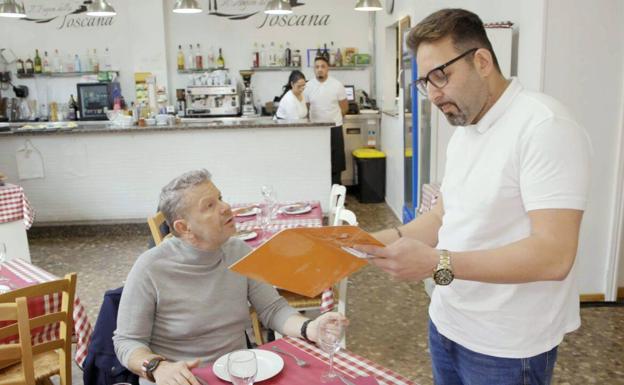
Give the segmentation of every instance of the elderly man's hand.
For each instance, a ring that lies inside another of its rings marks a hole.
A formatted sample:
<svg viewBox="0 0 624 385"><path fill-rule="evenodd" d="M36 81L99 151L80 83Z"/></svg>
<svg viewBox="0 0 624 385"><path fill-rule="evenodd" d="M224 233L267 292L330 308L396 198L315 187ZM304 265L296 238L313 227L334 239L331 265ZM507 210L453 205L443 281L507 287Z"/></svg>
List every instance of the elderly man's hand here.
<svg viewBox="0 0 624 385"><path fill-rule="evenodd" d="M319 327L322 321L327 320L335 320L340 322L344 325L347 326L349 322L347 318L343 315L337 312L327 312L321 315L311 322L308 326L307 331L307 335L308 339L316 343L318 342Z"/></svg>
<svg viewBox="0 0 624 385"><path fill-rule="evenodd" d="M370 263L380 268L395 278L405 280L414 280L419 281L432 276L434 270L437 265L439 258L437 250L417 240L409 238L400 238L395 242L385 247L380 247L368 245L355 245L354 248L364 252L371 256Z"/></svg>
<svg viewBox="0 0 624 385"><path fill-rule="evenodd" d="M176 362L162 361L153 373L157 385L200 385L195 376L191 373L191 369L197 367L199 363L199 359L192 361L182 361Z"/></svg>

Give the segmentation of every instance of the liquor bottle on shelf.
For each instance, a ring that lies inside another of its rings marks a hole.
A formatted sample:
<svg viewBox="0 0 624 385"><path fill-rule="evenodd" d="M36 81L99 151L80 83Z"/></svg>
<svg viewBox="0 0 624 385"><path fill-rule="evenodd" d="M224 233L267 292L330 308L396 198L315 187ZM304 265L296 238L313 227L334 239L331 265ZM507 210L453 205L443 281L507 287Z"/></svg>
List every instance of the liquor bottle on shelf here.
<svg viewBox="0 0 624 385"><path fill-rule="evenodd" d="M331 67L336 66L336 56L334 48L334 43L332 40L331 45L331 47L329 53L329 61Z"/></svg>
<svg viewBox="0 0 624 385"><path fill-rule="evenodd" d="M292 66L296 67L300 67L301 65L301 59L302 61L300 50L298 49L296 49L292 57Z"/></svg>
<svg viewBox="0 0 624 385"><path fill-rule="evenodd" d="M197 48L195 54L195 68L198 69L203 69L203 58L201 49L199 43L197 43Z"/></svg>
<svg viewBox="0 0 624 385"><path fill-rule="evenodd" d="M284 64L287 68L288 67L292 66L292 53L289 42L286 43L286 48L284 52Z"/></svg>
<svg viewBox="0 0 624 385"><path fill-rule="evenodd" d="M321 48L321 44L319 43L317 46L316 52L315 59L323 56L323 52Z"/></svg>
<svg viewBox="0 0 624 385"><path fill-rule="evenodd" d="M34 62L34 72L38 74L42 73L42 61L40 56L39 55L38 49L36 49L36 52Z"/></svg>
<svg viewBox="0 0 624 385"><path fill-rule="evenodd" d="M216 60L214 47L211 45L208 51L207 56L207 64L206 62L207 67L212 68L214 68L216 64L215 63Z"/></svg>
<svg viewBox="0 0 624 385"><path fill-rule="evenodd" d="M78 114L77 104L72 94L68 103L68 115L67 119L72 121L77 120L77 112Z"/></svg>
<svg viewBox="0 0 624 385"><path fill-rule="evenodd" d="M53 58L52 59L52 71L55 72L59 73L64 72L63 69L63 64L59 54L58 49L55 49Z"/></svg>
<svg viewBox="0 0 624 385"><path fill-rule="evenodd" d="M268 56L267 49L264 43L261 44L260 55L259 66L264 67L265 67L268 65L269 59L268 61Z"/></svg>
<svg viewBox="0 0 624 385"><path fill-rule="evenodd" d="M87 48L85 56L83 57L82 64L82 70L86 72L90 72L93 71L93 64L91 54L89 49Z"/></svg>
<svg viewBox="0 0 624 385"><path fill-rule="evenodd" d="M42 66L42 71L45 73L50 73L51 71L50 62L47 51L44 51L44 54Z"/></svg>
<svg viewBox="0 0 624 385"><path fill-rule="evenodd" d="M103 69L106 71L112 71L111 56L108 46L106 49L105 47L105 51L103 59Z"/></svg>
<svg viewBox="0 0 624 385"><path fill-rule="evenodd" d="M66 55L64 67L66 72L74 72L75 70L75 64L74 59L70 53L67 53Z"/></svg>
<svg viewBox="0 0 624 385"><path fill-rule="evenodd" d="M78 54L75 54L74 59L74 71L77 72L82 72L82 67L80 59Z"/></svg>
<svg viewBox="0 0 624 385"><path fill-rule="evenodd" d="M25 62L25 73L29 75L35 74L34 73L34 64L32 60L33 59L28 58Z"/></svg>
<svg viewBox="0 0 624 385"><path fill-rule="evenodd" d="M193 48L192 44L189 44L189 50L187 54L187 61L188 69L191 70L195 68L194 61L195 63Z"/></svg>
<svg viewBox="0 0 624 385"><path fill-rule="evenodd" d="M340 48L339 47L336 51L335 58L335 62L336 66L342 67L341 66L343 65L342 54L340 50Z"/></svg>
<svg viewBox="0 0 624 385"><path fill-rule="evenodd" d="M269 50L269 61L268 65L271 66L275 66L277 65L276 56L276 52L275 43L273 42L271 42Z"/></svg>
<svg viewBox="0 0 624 385"><path fill-rule="evenodd" d="M280 42L279 49L277 52L277 65L283 67L287 64L285 64L286 61L284 44Z"/></svg>
<svg viewBox="0 0 624 385"><path fill-rule="evenodd" d="M23 75L26 73L25 70L24 62L22 59L18 59L16 63L16 70L17 74Z"/></svg>
<svg viewBox="0 0 624 385"><path fill-rule="evenodd" d="M222 50L223 49L219 48L219 55L216 61L217 68L221 69L225 68L225 62L224 58L222 54Z"/></svg>
<svg viewBox="0 0 624 385"><path fill-rule="evenodd" d="M97 54L97 51L94 47L93 51L92 60L93 65L92 67L92 71L98 73L100 72L100 63L99 58Z"/></svg>
<svg viewBox="0 0 624 385"><path fill-rule="evenodd" d="M326 42L324 45L324 49L322 55L327 61L328 63L330 60L329 52L328 50Z"/></svg>
<svg viewBox="0 0 624 385"><path fill-rule="evenodd" d="M252 54L252 67L259 67L260 59L259 51L257 42L254 42Z"/></svg>
<svg viewBox="0 0 624 385"><path fill-rule="evenodd" d="M184 70L185 68L185 59L184 54L182 50L181 45L178 46L179 49L177 55L177 69L180 70Z"/></svg>

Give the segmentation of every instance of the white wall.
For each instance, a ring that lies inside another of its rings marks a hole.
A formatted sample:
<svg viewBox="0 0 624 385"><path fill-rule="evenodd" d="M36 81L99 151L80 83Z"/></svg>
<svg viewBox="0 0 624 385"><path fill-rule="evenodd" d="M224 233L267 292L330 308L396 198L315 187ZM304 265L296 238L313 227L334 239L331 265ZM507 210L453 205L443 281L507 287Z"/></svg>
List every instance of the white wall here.
<svg viewBox="0 0 624 385"><path fill-rule="evenodd" d="M353 11L354 4L350 1L318 0L299 1L305 5L294 8L295 15L329 15L327 25L315 26L282 26L265 23L266 16L262 11L266 4L266 0L248 0L245 7L229 5L242 2L229 0L219 0L219 11L223 13L249 13L259 11L259 13L245 20L233 20L204 13L193 15L179 15L170 11L173 7L174 0L165 0L165 21L166 27L169 73L171 88L183 88L187 85L190 74L177 74L176 55L179 44L186 50L191 43L195 47L198 42L206 53L211 46L217 51L221 46L229 73L239 80L238 70L249 69L252 64L252 50L255 42L269 44L274 41L277 46L290 42L291 50L300 49L302 53L303 72L309 80L313 75L312 69L307 67L306 50L315 48L320 44L334 42L337 47L357 47L360 53L370 53L368 38L369 18L366 12ZM287 83L289 72L257 72L252 78L256 104L264 103L282 94L282 86ZM367 92L370 90L369 71L330 71L331 75L345 84L353 84ZM201 2L205 8L207 3Z"/></svg>
<svg viewBox="0 0 624 385"><path fill-rule="evenodd" d="M594 145L593 180L588 208L584 218L577 262L581 293L609 293L608 278L618 266L615 261L613 244L623 235L616 233L614 212L618 201L616 177L618 163L624 159L618 152L622 149L623 84L624 30L621 21L624 15L624 4L617 0L607 0L589 3L578 0L536 0L520 2L487 0L461 1L421 1L416 4L407 0L397 0L396 11L392 16L378 12L377 21L378 63L381 68L377 73L379 81L384 66L394 64L382 61L385 49L383 32L386 27L406 15L412 16L412 26L431 12L444 7L463 7L479 14L485 22L511 20L518 33L516 75L527 89L542 90L568 105L588 131ZM386 147L385 143L395 143L402 140L402 129L398 121L383 116L384 150L389 152L388 175L402 175L403 164L399 152L403 146ZM399 218L402 204L402 185L388 179L387 201ZM624 263L620 263L619 285L624 286ZM377 95L384 94L381 88ZM388 86L380 83L379 88Z"/></svg>
<svg viewBox="0 0 624 385"><path fill-rule="evenodd" d="M623 86L624 30L622 23L624 15L624 3L618 0L603 0L599 2L587 2L580 0L549 0L544 81L544 91L566 104L589 133L594 149L592 161L592 182L588 207L584 216L577 264L580 271L580 287L587 293L603 293L607 291L605 276L609 270L617 269L617 264L609 265L609 259L613 244L618 242L612 231L618 219L614 217L616 205L616 179L618 152L622 151L619 140L622 127Z"/></svg>
<svg viewBox="0 0 624 385"><path fill-rule="evenodd" d="M34 58L35 48L39 48L40 56L46 50L51 57L55 49L59 49L64 59L68 53L73 57L77 53L84 59L88 48L92 52L95 47L99 55L103 55L106 46L110 49L112 68L121 70L120 82L123 94L127 101L134 100L134 87L133 72L150 71L156 74L159 81L166 81L166 68L163 17L163 9L154 0L110 1L117 10L117 15L111 19L105 18L100 19L107 25L78 27L79 23L93 22L98 18L91 18L85 15L65 16L81 4L82 0L30 0L25 3L28 16L35 19L58 17L47 23L0 18L0 36L7 37L0 41L0 48L10 48L20 59ZM33 79L13 79L14 84L23 84L29 86L31 95L41 103L57 102L66 104L70 94L76 94L76 83L81 82L79 78L37 78ZM12 92L1 91L3 96L13 96ZM10 67L15 76L15 64Z"/></svg>

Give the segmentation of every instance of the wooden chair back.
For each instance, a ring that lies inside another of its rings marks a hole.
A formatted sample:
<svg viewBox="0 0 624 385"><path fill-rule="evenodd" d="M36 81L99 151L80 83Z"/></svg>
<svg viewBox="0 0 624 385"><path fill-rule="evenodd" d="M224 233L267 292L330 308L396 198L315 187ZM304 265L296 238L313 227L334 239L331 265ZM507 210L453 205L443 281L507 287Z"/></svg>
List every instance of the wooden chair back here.
<svg viewBox="0 0 624 385"><path fill-rule="evenodd" d="M27 301L25 297L20 297L13 303L0 303L0 321L17 321L16 325L19 333L19 342L0 345L0 355L3 361L17 362L21 361L21 374L16 381L11 378L11 382L7 381L0 375L0 385L17 384L35 385L31 339Z"/></svg>
<svg viewBox="0 0 624 385"><path fill-rule="evenodd" d="M0 304L16 303L18 298L35 298L60 293L61 299L61 307L59 311L48 313L28 319L29 335L30 330L60 323L58 338L53 340L32 345L32 354L34 358L34 373L48 373L60 375L61 385L71 385L72 378L71 371L72 366L71 351L73 329L73 311L77 277L76 273L69 273L62 279L42 283L14 290L0 295ZM58 367L47 367L43 370L39 370L37 356L48 352L55 352L58 356ZM19 323L6 326L0 328L0 340L19 334L21 339L21 331Z"/></svg>
<svg viewBox="0 0 624 385"><path fill-rule="evenodd" d="M165 223L166 221L165 217L163 213L159 211L153 216L147 218L147 222L153 239L155 243L155 245L159 245L166 237L170 236L170 234L162 234L160 230L161 225Z"/></svg>

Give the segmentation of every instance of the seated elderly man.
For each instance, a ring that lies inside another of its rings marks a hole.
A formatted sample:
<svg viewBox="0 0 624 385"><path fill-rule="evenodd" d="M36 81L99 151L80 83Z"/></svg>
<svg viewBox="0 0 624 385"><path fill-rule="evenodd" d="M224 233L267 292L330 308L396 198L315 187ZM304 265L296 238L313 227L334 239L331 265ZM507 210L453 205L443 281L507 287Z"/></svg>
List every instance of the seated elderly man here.
<svg viewBox="0 0 624 385"><path fill-rule="evenodd" d="M256 310L263 324L286 335L305 338L316 342L319 320L330 318L344 318L337 313L327 313L312 321L300 315L270 286L230 271L226 268L251 250L242 240L230 237L235 233L234 217L229 205L222 200L220 192L212 182L208 170L197 170L188 172L174 179L161 190L159 208L164 214L174 237L147 251L139 257L128 275L120 302L117 327L114 337L115 351L121 363L135 373L159 384L199 384L190 371L200 361L213 361L221 355L246 346L245 330L249 322L249 301Z"/></svg>

